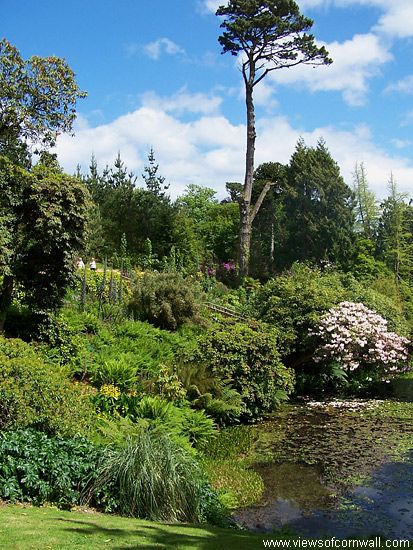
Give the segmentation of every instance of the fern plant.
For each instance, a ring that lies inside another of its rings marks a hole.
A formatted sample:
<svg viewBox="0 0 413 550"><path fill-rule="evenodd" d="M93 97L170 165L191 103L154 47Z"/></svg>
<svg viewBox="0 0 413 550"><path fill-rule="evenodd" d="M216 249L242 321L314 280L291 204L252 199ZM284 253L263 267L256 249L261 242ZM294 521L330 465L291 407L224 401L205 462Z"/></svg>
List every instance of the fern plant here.
<svg viewBox="0 0 413 550"><path fill-rule="evenodd" d="M218 424L225 425L236 423L243 410L243 404L241 395L232 387L231 381L222 379L216 374L205 364L195 364L191 362L183 362L177 369L177 374L181 382L187 393L187 397L191 403L192 407L205 410L206 413L213 417Z"/></svg>

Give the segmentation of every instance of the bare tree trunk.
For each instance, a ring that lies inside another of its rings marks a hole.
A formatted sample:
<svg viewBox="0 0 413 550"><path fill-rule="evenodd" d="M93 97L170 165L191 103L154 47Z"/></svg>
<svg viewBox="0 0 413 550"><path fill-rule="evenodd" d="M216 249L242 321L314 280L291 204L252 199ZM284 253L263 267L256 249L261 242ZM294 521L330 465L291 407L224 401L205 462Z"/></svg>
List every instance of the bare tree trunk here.
<svg viewBox="0 0 413 550"><path fill-rule="evenodd" d="M4 333L4 326L7 315L8 310L12 300L12 296L14 284L14 278L9 275L5 275L3 279L3 283L2 288L0 294L0 333Z"/></svg>
<svg viewBox="0 0 413 550"><path fill-rule="evenodd" d="M251 82L246 81L246 96L247 118L247 142L244 186L240 206L240 221L239 244L239 273L241 281L248 274L249 268L251 233L252 229L251 208L251 200L253 180L254 168L255 142L256 138L254 105L253 100L253 86Z"/></svg>
<svg viewBox="0 0 413 550"><path fill-rule="evenodd" d="M268 181L262 190L255 204L251 205L251 200L253 184L256 133L255 124L255 112L253 100L253 75L255 74L252 70L249 80L245 79L247 115L247 141L246 154L245 177L243 191L240 203L239 255L239 277L241 282L249 273L250 255L250 249L252 230L252 224L269 190L276 183Z"/></svg>

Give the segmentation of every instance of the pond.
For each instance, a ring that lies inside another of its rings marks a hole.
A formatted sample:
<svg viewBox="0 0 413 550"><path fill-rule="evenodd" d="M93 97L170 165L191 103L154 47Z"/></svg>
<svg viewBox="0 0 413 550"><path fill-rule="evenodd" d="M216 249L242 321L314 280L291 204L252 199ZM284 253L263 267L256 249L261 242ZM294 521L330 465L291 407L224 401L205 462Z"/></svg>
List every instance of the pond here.
<svg viewBox="0 0 413 550"><path fill-rule="evenodd" d="M284 528L305 537L359 537L379 535L392 539L413 538L413 404L393 401L349 401L309 402L305 404L285 406L267 421L253 428L256 434L256 441L252 459L254 469L262 476L265 486L263 497L257 505L235 512L234 517L237 523L252 530L269 531Z"/></svg>

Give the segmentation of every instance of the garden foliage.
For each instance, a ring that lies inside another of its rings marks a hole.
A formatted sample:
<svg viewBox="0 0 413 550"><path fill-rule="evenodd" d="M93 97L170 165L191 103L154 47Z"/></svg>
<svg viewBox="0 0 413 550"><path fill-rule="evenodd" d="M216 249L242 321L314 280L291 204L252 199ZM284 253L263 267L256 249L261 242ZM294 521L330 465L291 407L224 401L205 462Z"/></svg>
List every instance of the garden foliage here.
<svg viewBox="0 0 413 550"><path fill-rule="evenodd" d="M145 276L136 283L129 306L130 310L136 319L146 320L158 327L169 330L175 330L187 321L192 321L196 319L199 312L199 305L194 293L194 289L179 273L146 273Z"/></svg>
<svg viewBox="0 0 413 550"><path fill-rule="evenodd" d="M73 383L68 379L66 371L60 367L46 363L41 356L33 347L17 339L10 339L0 338L0 397L2 405L0 409L0 429L14 429L32 427L43 430L48 433L70 435L87 431L93 421L94 415L88 396L81 386Z"/></svg>
<svg viewBox="0 0 413 550"><path fill-rule="evenodd" d="M270 411L292 391L294 380L293 373L282 364L278 350L276 333L266 326L260 323L246 323L229 320L223 320L210 326L208 331L199 338L198 348L193 357L193 361L209 364L214 375L223 380L229 380L231 387L241 395L243 406L241 418L248 421L258 420L265 412Z"/></svg>
<svg viewBox="0 0 413 550"><path fill-rule="evenodd" d="M53 503L63 506L69 506L80 503L83 490L93 477L102 453L100 449L84 438L78 436L73 438L51 437L42 432L31 429L14 431L6 431L0 432L0 498L11 501L30 502L39 505L45 503ZM103 495L107 488L101 488L101 499L99 503L95 498L94 503L103 505L104 500L108 506L110 500L109 494Z"/></svg>

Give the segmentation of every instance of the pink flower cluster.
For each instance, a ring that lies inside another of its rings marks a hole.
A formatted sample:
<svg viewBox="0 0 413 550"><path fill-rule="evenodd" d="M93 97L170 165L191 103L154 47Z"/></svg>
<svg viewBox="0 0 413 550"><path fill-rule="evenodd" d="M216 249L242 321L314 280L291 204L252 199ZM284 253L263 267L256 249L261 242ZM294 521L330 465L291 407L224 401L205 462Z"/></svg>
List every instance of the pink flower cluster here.
<svg viewBox="0 0 413 550"><path fill-rule="evenodd" d="M387 328L387 322L384 318L360 303L342 302L336 307L331 309L320 321L316 329L310 331L310 335L317 337L321 343L316 352L314 360L318 362L329 360L337 360L348 373L366 367L374 367L381 370L382 374L389 375L395 372L400 372L407 369L408 349L409 340L393 332L389 332Z"/></svg>

